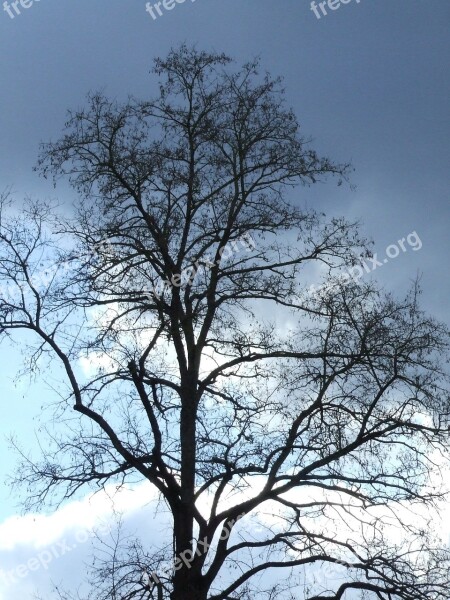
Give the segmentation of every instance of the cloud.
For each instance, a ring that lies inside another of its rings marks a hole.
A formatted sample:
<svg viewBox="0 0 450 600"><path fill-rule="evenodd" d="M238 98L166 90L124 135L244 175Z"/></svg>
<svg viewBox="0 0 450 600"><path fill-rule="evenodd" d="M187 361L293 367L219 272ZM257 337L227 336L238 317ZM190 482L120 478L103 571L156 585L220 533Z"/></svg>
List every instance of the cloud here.
<svg viewBox="0 0 450 600"><path fill-rule="evenodd" d="M53 543L69 532L78 529L90 530L97 525L104 519L112 516L114 510L120 513L132 512L155 500L155 493L146 483L133 488L125 487L118 491L113 487L89 496L81 500L69 503L50 515L34 514L10 517L0 524L0 551L8 551L23 545L36 549L42 548Z"/></svg>
<svg viewBox="0 0 450 600"><path fill-rule="evenodd" d="M67 504L50 515L34 514L10 517L0 524L0 600L31 599L38 588L47 598L53 582L62 583L70 589L75 589L84 578L87 563L91 562L93 535L94 529L104 536L115 526L117 513L123 515L124 522L145 523L147 528L152 526L152 520L148 514L149 507L155 511L157 497L155 492L149 484L145 483L134 487L125 487L118 490L112 486L97 493ZM152 542L158 539L157 530ZM156 516L156 523L163 520Z"/></svg>

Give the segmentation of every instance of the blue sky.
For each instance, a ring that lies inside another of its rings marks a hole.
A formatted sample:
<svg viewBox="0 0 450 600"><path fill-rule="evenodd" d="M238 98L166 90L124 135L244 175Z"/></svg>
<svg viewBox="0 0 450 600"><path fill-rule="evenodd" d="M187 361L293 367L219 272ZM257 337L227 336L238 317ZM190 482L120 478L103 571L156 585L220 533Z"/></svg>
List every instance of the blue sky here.
<svg viewBox="0 0 450 600"><path fill-rule="evenodd" d="M449 323L448 298L450 292L448 223L450 214L449 191L449 79L448 75L450 3L446 0L353 0L317 20L307 0L187 0L153 21L142 0L37 0L13 19L0 9L0 133L0 190L11 185L18 196L55 197L69 206L75 195L63 184L56 189L33 172L40 142L57 138L63 126L66 109L81 107L87 91L102 89L106 94L123 100L128 94L144 97L154 93L155 81L149 73L153 59L183 41L194 42L201 48L226 52L241 63L259 54L266 70L284 76L288 101L294 108L306 134L314 137L316 149L340 161L352 160L356 190L330 184L297 190L304 200L330 214L361 219L363 231L375 240L375 248L383 256L387 246L415 231L423 244L420 250L410 248L377 272L383 284L401 294L417 274L422 275L423 304L433 314ZM16 458L3 437L11 432L26 445L34 446L34 430L43 405L52 400L52 393L43 382L15 384L14 375L20 366L21 352L9 346L0 346L0 433L1 479L13 469ZM17 499L10 496L8 485L0 481L0 523L17 513Z"/></svg>

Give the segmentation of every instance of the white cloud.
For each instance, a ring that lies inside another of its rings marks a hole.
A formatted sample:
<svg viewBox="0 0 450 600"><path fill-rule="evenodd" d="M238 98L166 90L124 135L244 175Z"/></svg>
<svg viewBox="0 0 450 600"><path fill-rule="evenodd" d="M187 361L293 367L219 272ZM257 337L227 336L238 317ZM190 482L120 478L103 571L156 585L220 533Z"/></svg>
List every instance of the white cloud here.
<svg viewBox="0 0 450 600"><path fill-rule="evenodd" d="M86 571L85 563L91 561L93 530L98 530L103 534L116 523L114 514L122 514L125 519L137 518L142 512L147 526L153 525L145 511L149 507L156 506L156 493L149 484L141 484L133 488L125 487L118 491L114 487L88 496L82 500L71 502L49 515L37 514L10 517L0 524L0 600L32 599L36 590L44 591L44 598L50 593L51 581L63 582L69 587L80 585Z"/></svg>
<svg viewBox="0 0 450 600"><path fill-rule="evenodd" d="M114 510L120 513L132 512L155 500L157 495L148 484L142 484L133 488L125 487L117 491L114 486L80 500L72 502L64 506L52 514L47 515L39 514L30 514L10 517L0 524L0 551L12 550L18 546L23 545L38 549L53 543L70 531L77 529L89 530L99 524L102 520L111 516Z"/></svg>

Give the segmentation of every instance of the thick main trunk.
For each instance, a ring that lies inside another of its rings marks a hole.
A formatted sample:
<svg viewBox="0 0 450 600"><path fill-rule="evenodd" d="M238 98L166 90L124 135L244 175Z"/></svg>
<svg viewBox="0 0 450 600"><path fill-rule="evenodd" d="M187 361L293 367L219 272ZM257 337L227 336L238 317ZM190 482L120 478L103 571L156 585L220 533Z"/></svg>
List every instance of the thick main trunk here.
<svg viewBox="0 0 450 600"><path fill-rule="evenodd" d="M180 571L175 574L175 577L173 591L171 595L171 600L207 600L207 591L198 579L194 574L186 569L185 573Z"/></svg>
<svg viewBox="0 0 450 600"><path fill-rule="evenodd" d="M181 483L181 503L180 508L174 516L175 568L171 600L206 600L207 594L198 568L194 563L193 542L195 515L195 485L196 443L197 379L195 375L191 376L183 387L182 405L180 419L181 471L180 475Z"/></svg>
<svg viewBox="0 0 450 600"><path fill-rule="evenodd" d="M176 548L177 551L183 551L189 548L193 536L194 518L195 471L196 455L196 409L194 391L184 397L180 421L181 463L181 499L182 509L175 533L176 541L181 546Z"/></svg>

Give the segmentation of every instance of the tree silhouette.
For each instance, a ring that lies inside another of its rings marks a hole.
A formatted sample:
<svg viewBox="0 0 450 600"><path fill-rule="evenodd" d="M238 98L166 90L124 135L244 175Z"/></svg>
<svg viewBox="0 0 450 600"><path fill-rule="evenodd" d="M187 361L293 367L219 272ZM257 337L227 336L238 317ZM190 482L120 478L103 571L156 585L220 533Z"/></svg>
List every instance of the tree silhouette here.
<svg viewBox="0 0 450 600"><path fill-rule="evenodd" d="M359 237L357 224L315 213L302 199L299 191L330 176L346 181L350 167L319 156L301 133L295 114L286 107L280 80L261 74L257 61L236 69L228 57L182 46L154 62L160 90L155 100L110 101L101 94L90 94L86 109L70 113L62 139L44 146L38 166L45 176L68 177L80 198L75 211L59 211L50 203L28 202L21 213L8 217L7 198L2 203L0 275L4 283L0 303L1 332L6 336L25 329L37 339L27 362L30 372L60 364L66 377L56 418L64 425L59 433L51 432L42 461L24 460L17 478L27 484L27 507L66 500L85 487L147 480L158 490L172 517L173 539L156 551L138 540L113 544L97 575L91 598L198 600L241 600L259 598L419 600L450 598L448 553L424 525L427 512L443 495L437 474L448 449L447 329L420 311L417 286L401 303L369 283L342 275L370 254L369 245ZM82 356L93 360L89 374L78 366ZM319 278L328 284L312 293L308 286Z"/></svg>

